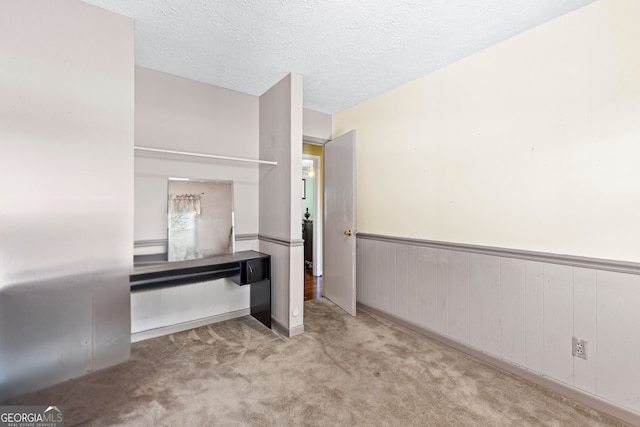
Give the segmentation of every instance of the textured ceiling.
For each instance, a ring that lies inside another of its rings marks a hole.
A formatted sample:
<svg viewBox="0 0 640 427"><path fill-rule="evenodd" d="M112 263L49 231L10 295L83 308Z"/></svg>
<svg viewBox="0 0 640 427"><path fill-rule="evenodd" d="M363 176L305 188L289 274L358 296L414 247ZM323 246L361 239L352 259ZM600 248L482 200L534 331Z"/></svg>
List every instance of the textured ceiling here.
<svg viewBox="0 0 640 427"><path fill-rule="evenodd" d="M135 19L135 61L137 65L258 96L290 72L302 74L304 81L304 107L327 113L335 113L412 80L565 13L595 1L593 0L271 0L84 0L84 1Z"/></svg>

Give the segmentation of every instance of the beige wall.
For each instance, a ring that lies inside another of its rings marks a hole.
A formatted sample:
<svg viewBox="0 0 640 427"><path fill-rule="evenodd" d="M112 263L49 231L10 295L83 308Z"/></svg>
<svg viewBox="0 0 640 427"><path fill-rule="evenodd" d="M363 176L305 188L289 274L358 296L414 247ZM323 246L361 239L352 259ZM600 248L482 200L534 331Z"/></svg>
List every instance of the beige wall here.
<svg viewBox="0 0 640 427"><path fill-rule="evenodd" d="M431 74L333 116L333 137L357 128L358 224L362 232L632 261L640 260L640 245L636 244L640 229L640 143L640 28L637 24L640 2L629 0L603 0L552 21Z"/></svg>

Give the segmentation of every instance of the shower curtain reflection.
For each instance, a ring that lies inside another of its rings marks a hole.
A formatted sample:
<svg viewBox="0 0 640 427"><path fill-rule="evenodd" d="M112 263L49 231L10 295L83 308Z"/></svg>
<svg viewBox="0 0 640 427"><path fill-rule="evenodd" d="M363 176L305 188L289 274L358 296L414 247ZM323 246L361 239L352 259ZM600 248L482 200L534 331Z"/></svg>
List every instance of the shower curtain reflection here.
<svg viewBox="0 0 640 427"><path fill-rule="evenodd" d="M233 181L199 181L169 180L168 189L168 261L176 261L201 258L208 256L234 252L233 207Z"/></svg>

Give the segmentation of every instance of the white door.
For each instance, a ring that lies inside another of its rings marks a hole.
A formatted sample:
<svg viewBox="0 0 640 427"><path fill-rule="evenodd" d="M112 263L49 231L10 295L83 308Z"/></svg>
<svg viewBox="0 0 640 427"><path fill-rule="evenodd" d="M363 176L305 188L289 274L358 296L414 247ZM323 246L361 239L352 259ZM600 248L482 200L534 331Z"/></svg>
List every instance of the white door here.
<svg viewBox="0 0 640 427"><path fill-rule="evenodd" d="M337 305L352 315L356 315L356 185L355 162L355 132L353 130L325 144L324 149L324 185L325 203L324 258L323 279L325 296Z"/></svg>

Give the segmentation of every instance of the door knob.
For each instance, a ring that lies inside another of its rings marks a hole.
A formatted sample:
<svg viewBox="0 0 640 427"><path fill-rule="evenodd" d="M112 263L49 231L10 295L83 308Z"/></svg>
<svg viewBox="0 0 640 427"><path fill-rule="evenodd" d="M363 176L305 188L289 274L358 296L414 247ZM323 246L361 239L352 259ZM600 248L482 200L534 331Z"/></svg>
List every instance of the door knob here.
<svg viewBox="0 0 640 427"><path fill-rule="evenodd" d="M345 230L344 233L345 236L351 236L352 234L351 230L349 229L350 230Z"/></svg>

